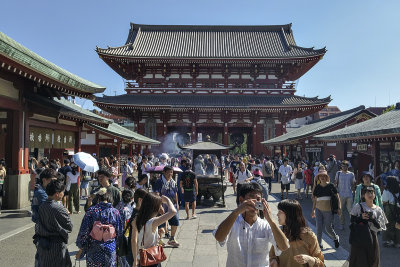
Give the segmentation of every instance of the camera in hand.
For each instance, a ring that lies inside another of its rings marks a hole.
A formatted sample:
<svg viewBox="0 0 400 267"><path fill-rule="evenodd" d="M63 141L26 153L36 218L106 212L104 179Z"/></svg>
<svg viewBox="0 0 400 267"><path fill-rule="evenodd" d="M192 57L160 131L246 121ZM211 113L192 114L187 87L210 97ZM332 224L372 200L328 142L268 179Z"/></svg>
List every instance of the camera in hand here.
<svg viewBox="0 0 400 267"><path fill-rule="evenodd" d="M263 204L261 203L263 202L256 202L255 205L256 209L261 210L265 209L264 208Z"/></svg>

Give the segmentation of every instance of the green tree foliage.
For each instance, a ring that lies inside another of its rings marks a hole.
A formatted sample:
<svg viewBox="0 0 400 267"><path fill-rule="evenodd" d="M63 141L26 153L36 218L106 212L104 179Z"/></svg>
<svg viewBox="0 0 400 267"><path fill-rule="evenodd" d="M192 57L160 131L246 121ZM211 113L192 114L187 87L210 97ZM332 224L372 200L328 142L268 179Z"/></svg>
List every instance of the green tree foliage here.
<svg viewBox="0 0 400 267"><path fill-rule="evenodd" d="M231 153L235 155L238 154L247 154L247 138L248 138L247 134L243 134L244 138L244 140L243 144L237 147L233 150L232 151ZM230 139L230 145L233 145L232 141Z"/></svg>
<svg viewBox="0 0 400 267"><path fill-rule="evenodd" d="M382 114L386 113L395 109L395 105L390 105L392 106L388 106L382 113Z"/></svg>

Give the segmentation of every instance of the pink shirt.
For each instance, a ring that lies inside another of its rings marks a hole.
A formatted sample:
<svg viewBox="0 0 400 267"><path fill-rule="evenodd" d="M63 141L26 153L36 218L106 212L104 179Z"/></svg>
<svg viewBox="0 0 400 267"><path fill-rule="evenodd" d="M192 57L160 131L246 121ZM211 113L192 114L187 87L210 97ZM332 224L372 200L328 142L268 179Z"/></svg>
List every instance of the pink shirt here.
<svg viewBox="0 0 400 267"><path fill-rule="evenodd" d="M118 177L118 167L113 167L115 166L111 167L112 176L113 180L113 184L119 185L117 184L119 184Z"/></svg>

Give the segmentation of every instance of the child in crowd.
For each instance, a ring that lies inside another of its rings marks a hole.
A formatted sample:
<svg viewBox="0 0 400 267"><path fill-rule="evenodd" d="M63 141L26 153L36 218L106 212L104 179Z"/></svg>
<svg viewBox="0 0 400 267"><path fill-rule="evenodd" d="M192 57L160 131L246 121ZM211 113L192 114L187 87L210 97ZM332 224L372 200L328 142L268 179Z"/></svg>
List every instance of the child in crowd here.
<svg viewBox="0 0 400 267"><path fill-rule="evenodd" d="M313 174L312 165L310 164L309 163L305 171L304 172L306 187L305 198L308 198L308 194L309 190L312 191L313 179Z"/></svg>
<svg viewBox="0 0 400 267"><path fill-rule="evenodd" d="M148 175L146 174L141 174L139 177L138 184L137 182L136 187L137 189L141 188L147 190L148 188Z"/></svg>
<svg viewBox="0 0 400 267"><path fill-rule="evenodd" d="M268 185L265 181L262 176L262 171L261 173L260 169L256 168L253 173L254 176L252 180L251 181L252 183L256 183L261 186L262 190L262 198L268 200L269 190Z"/></svg>

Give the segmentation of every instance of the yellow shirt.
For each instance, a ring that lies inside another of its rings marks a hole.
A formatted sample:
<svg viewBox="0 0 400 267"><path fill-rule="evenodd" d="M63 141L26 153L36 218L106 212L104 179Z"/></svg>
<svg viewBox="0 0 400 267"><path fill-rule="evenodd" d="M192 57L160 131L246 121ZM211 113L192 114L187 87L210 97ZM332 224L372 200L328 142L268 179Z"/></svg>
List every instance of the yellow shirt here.
<svg viewBox="0 0 400 267"><path fill-rule="evenodd" d="M6 171L4 167L3 166L0 170L0 184L3 184L4 182L5 177L6 175Z"/></svg>
<svg viewBox="0 0 400 267"><path fill-rule="evenodd" d="M282 252L280 256L276 256L274 248L272 245L269 254L270 262L275 258L278 262L278 266L287 267L302 267L305 265L297 263L294 259L294 256L301 254L305 254L311 256L315 259L315 263L314 267L324 267L324 257L321 251L315 234L309 228L299 235L302 240L290 241L290 247L286 250Z"/></svg>

